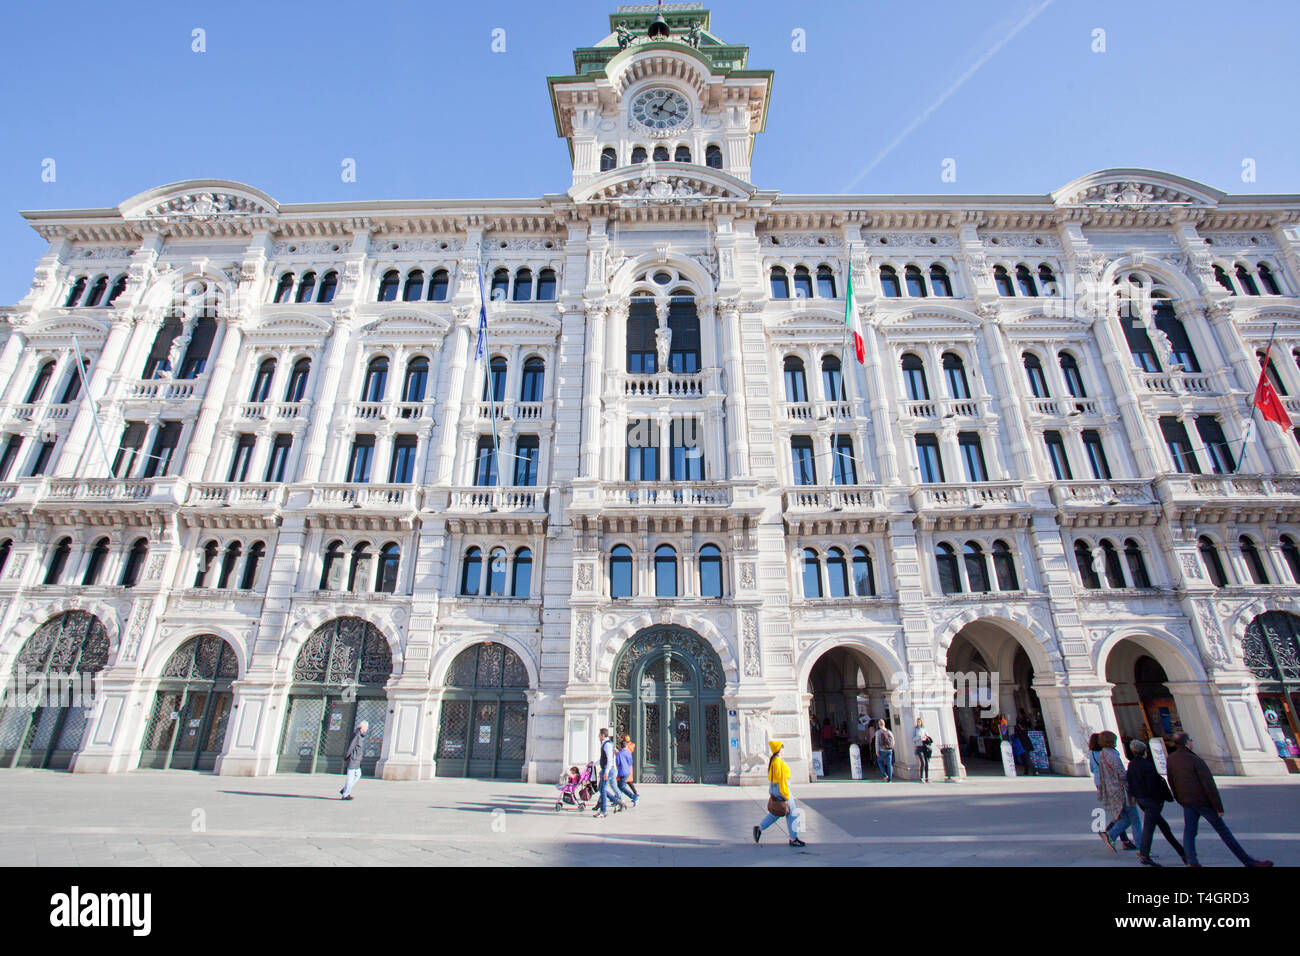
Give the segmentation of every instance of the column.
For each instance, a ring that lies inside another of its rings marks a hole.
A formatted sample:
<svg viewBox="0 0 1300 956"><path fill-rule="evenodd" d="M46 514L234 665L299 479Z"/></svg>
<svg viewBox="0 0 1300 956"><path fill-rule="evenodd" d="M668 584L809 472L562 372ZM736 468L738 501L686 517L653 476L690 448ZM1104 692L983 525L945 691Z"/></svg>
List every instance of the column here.
<svg viewBox="0 0 1300 956"><path fill-rule="evenodd" d="M182 476L192 481L199 481L204 479L204 466L210 455L217 422L228 404L232 373L242 341L242 331L244 316L234 312L227 318L217 359L210 376L181 472Z"/></svg>
<svg viewBox="0 0 1300 956"><path fill-rule="evenodd" d="M314 393L312 405L312 419L300 471L300 482L319 482L322 469L324 447L333 419L342 365L347 351L346 347L351 333L353 315L352 309L333 309L334 327Z"/></svg>
<svg viewBox="0 0 1300 956"><path fill-rule="evenodd" d="M434 452L429 455L423 484L455 484L452 473L457 439L462 425L462 400L464 394L470 331L467 325L472 311L467 307L457 307L453 310L457 322L452 332L451 362L445 390Z"/></svg>

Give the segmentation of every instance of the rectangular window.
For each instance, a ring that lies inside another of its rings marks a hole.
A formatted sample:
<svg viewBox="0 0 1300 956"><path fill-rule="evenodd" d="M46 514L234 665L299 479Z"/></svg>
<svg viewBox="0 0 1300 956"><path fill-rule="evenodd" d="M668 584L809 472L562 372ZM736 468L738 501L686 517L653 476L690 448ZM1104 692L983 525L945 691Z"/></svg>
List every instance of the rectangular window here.
<svg viewBox="0 0 1300 956"><path fill-rule="evenodd" d="M675 419L670 424L670 480L679 481L691 480L695 481L704 480L704 462L701 430L696 419Z"/></svg>
<svg viewBox="0 0 1300 956"><path fill-rule="evenodd" d="M10 435L5 445L3 454L0 458L0 481L7 481L23 442L23 437L19 435Z"/></svg>
<svg viewBox="0 0 1300 956"><path fill-rule="evenodd" d="M988 475L980 438L977 432L960 432L958 436L958 442L968 482L988 482Z"/></svg>
<svg viewBox="0 0 1300 956"><path fill-rule="evenodd" d="M370 471L373 459L375 439L374 435L360 435L354 439L347 471L346 481L353 483L368 483L370 479Z"/></svg>
<svg viewBox="0 0 1300 956"><path fill-rule="evenodd" d="M272 447L268 462L265 481L270 482L283 482L285 478L287 463L292 442L292 434L276 434L274 438Z"/></svg>
<svg viewBox="0 0 1300 956"><path fill-rule="evenodd" d="M123 431L113 465L112 473L113 477L122 478L130 478L134 471L146 433L146 424L142 422L133 422L127 421L124 425Z"/></svg>
<svg viewBox="0 0 1300 956"><path fill-rule="evenodd" d="M388 480L390 484L404 484L412 482L414 475L416 455L418 446L418 437L411 435L399 435L394 439L390 471Z"/></svg>
<svg viewBox="0 0 1300 956"><path fill-rule="evenodd" d="M1044 433L1044 440L1056 479L1063 481L1074 480L1062 436L1058 431L1049 431Z"/></svg>
<svg viewBox="0 0 1300 956"><path fill-rule="evenodd" d="M941 455L937 436L930 434L918 434L915 439L922 483L941 483L945 481Z"/></svg>
<svg viewBox="0 0 1300 956"><path fill-rule="evenodd" d="M812 440L806 436L795 436L791 438L792 459L794 483L798 485L816 485L816 472Z"/></svg>
<svg viewBox="0 0 1300 956"><path fill-rule="evenodd" d="M55 446L55 441L47 441L42 444L30 472L30 476L34 477L44 475Z"/></svg>
<svg viewBox="0 0 1300 956"><path fill-rule="evenodd" d="M498 482L496 449L492 435L484 435L479 438L476 450L474 484L481 487L495 486Z"/></svg>
<svg viewBox="0 0 1300 956"><path fill-rule="evenodd" d="M635 299L630 302L626 336L627 346L627 372L634 374L643 374L657 372L657 353L655 335L658 324L655 301L644 299Z"/></svg>
<svg viewBox="0 0 1300 956"><path fill-rule="evenodd" d="M1120 319L1129 349L1137 366L1141 371L1149 373L1157 373L1161 371L1155 350L1146 331L1146 327L1137 319L1131 316L1125 316Z"/></svg>
<svg viewBox="0 0 1300 956"><path fill-rule="evenodd" d="M857 485L857 478L853 444L851 437L846 435L842 435L835 438L833 446L834 452L832 465L833 469L832 483L839 485Z"/></svg>
<svg viewBox="0 0 1300 956"><path fill-rule="evenodd" d="M1083 444L1088 457L1090 467L1094 477L1099 480L1110 480L1112 476L1104 450L1103 444L1098 432L1094 430L1084 430L1081 435Z"/></svg>
<svg viewBox="0 0 1300 956"><path fill-rule="evenodd" d="M655 481L659 479L658 448L660 438L658 425L649 419L629 421L627 432L626 481Z"/></svg>
<svg viewBox="0 0 1300 956"><path fill-rule="evenodd" d="M240 434L236 443L227 479L228 482L244 482L248 480L248 473L257 437L251 434Z"/></svg>
<svg viewBox="0 0 1300 956"><path fill-rule="evenodd" d="M1225 436L1220 423L1215 416L1201 415L1196 417L1196 428L1209 456L1215 474L1232 474L1235 470L1235 463L1231 448Z"/></svg>
<svg viewBox="0 0 1300 956"><path fill-rule="evenodd" d="M167 475L179 442L182 426L181 421L164 421L156 434L155 441L143 473L143 478L162 477Z"/></svg>
<svg viewBox="0 0 1300 956"><path fill-rule="evenodd" d="M531 435L523 435L518 438L516 446L514 485L524 487L533 487L537 485L539 456L539 440L537 436Z"/></svg>
<svg viewBox="0 0 1300 956"><path fill-rule="evenodd" d="M1178 418L1170 416L1160 418L1160 427L1168 449L1175 471L1188 474L1201 474L1200 468L1184 425Z"/></svg>

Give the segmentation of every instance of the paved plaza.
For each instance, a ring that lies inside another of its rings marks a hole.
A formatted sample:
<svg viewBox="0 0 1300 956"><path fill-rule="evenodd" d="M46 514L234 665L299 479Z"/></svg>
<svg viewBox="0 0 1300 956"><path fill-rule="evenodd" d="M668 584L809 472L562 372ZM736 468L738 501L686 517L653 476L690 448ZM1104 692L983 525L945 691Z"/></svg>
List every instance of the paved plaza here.
<svg viewBox="0 0 1300 956"><path fill-rule="evenodd" d="M284 775L255 778L140 771L119 775L83 775L34 770L0 770L0 864L25 866L574 865L633 866L747 865L1062 866L1137 867L1133 853L1109 855L1089 826L1096 797L1090 779L1051 777L1021 779L971 778L961 784L859 781L818 782L794 789L806 812L806 849L791 849L779 823L754 847L749 830L762 816L767 791L754 787L644 785L638 808L596 820L590 812L554 811L555 788L511 782L443 779L413 783L362 779L351 802L338 800L341 776ZM1220 782L1230 827L1250 853L1286 865L1300 864L1300 779L1270 780L1223 778ZM1197 850L1206 866L1237 864L1217 837L1203 824ZM1154 853L1166 864L1178 861L1158 834ZM1181 833L1181 811L1168 813Z"/></svg>

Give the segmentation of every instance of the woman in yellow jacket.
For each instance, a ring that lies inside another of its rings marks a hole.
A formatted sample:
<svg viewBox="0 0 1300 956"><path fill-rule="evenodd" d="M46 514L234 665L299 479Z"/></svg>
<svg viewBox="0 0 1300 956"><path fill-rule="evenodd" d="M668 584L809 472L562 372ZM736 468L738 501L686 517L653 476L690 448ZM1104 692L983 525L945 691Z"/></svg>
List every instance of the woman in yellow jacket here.
<svg viewBox="0 0 1300 956"><path fill-rule="evenodd" d="M788 802L788 811L785 817L790 837L789 846L802 847L806 845L798 836L799 818L796 805L789 790L790 768L780 756L783 746L781 741L769 741L771 753L768 768L770 797ZM758 843L763 832L780 818L768 812L759 825L753 826L753 839Z"/></svg>

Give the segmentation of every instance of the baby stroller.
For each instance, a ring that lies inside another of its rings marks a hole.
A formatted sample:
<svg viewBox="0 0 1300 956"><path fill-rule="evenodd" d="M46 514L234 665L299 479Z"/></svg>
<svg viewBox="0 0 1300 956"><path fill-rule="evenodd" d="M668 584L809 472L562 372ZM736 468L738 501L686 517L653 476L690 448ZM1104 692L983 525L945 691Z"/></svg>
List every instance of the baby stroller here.
<svg viewBox="0 0 1300 956"><path fill-rule="evenodd" d="M596 770L594 762L589 762L576 781L570 781L566 772L565 779L556 786L562 792L555 805L555 811L561 811L565 805L575 806L580 811L584 811L587 803L594 797L596 785Z"/></svg>

